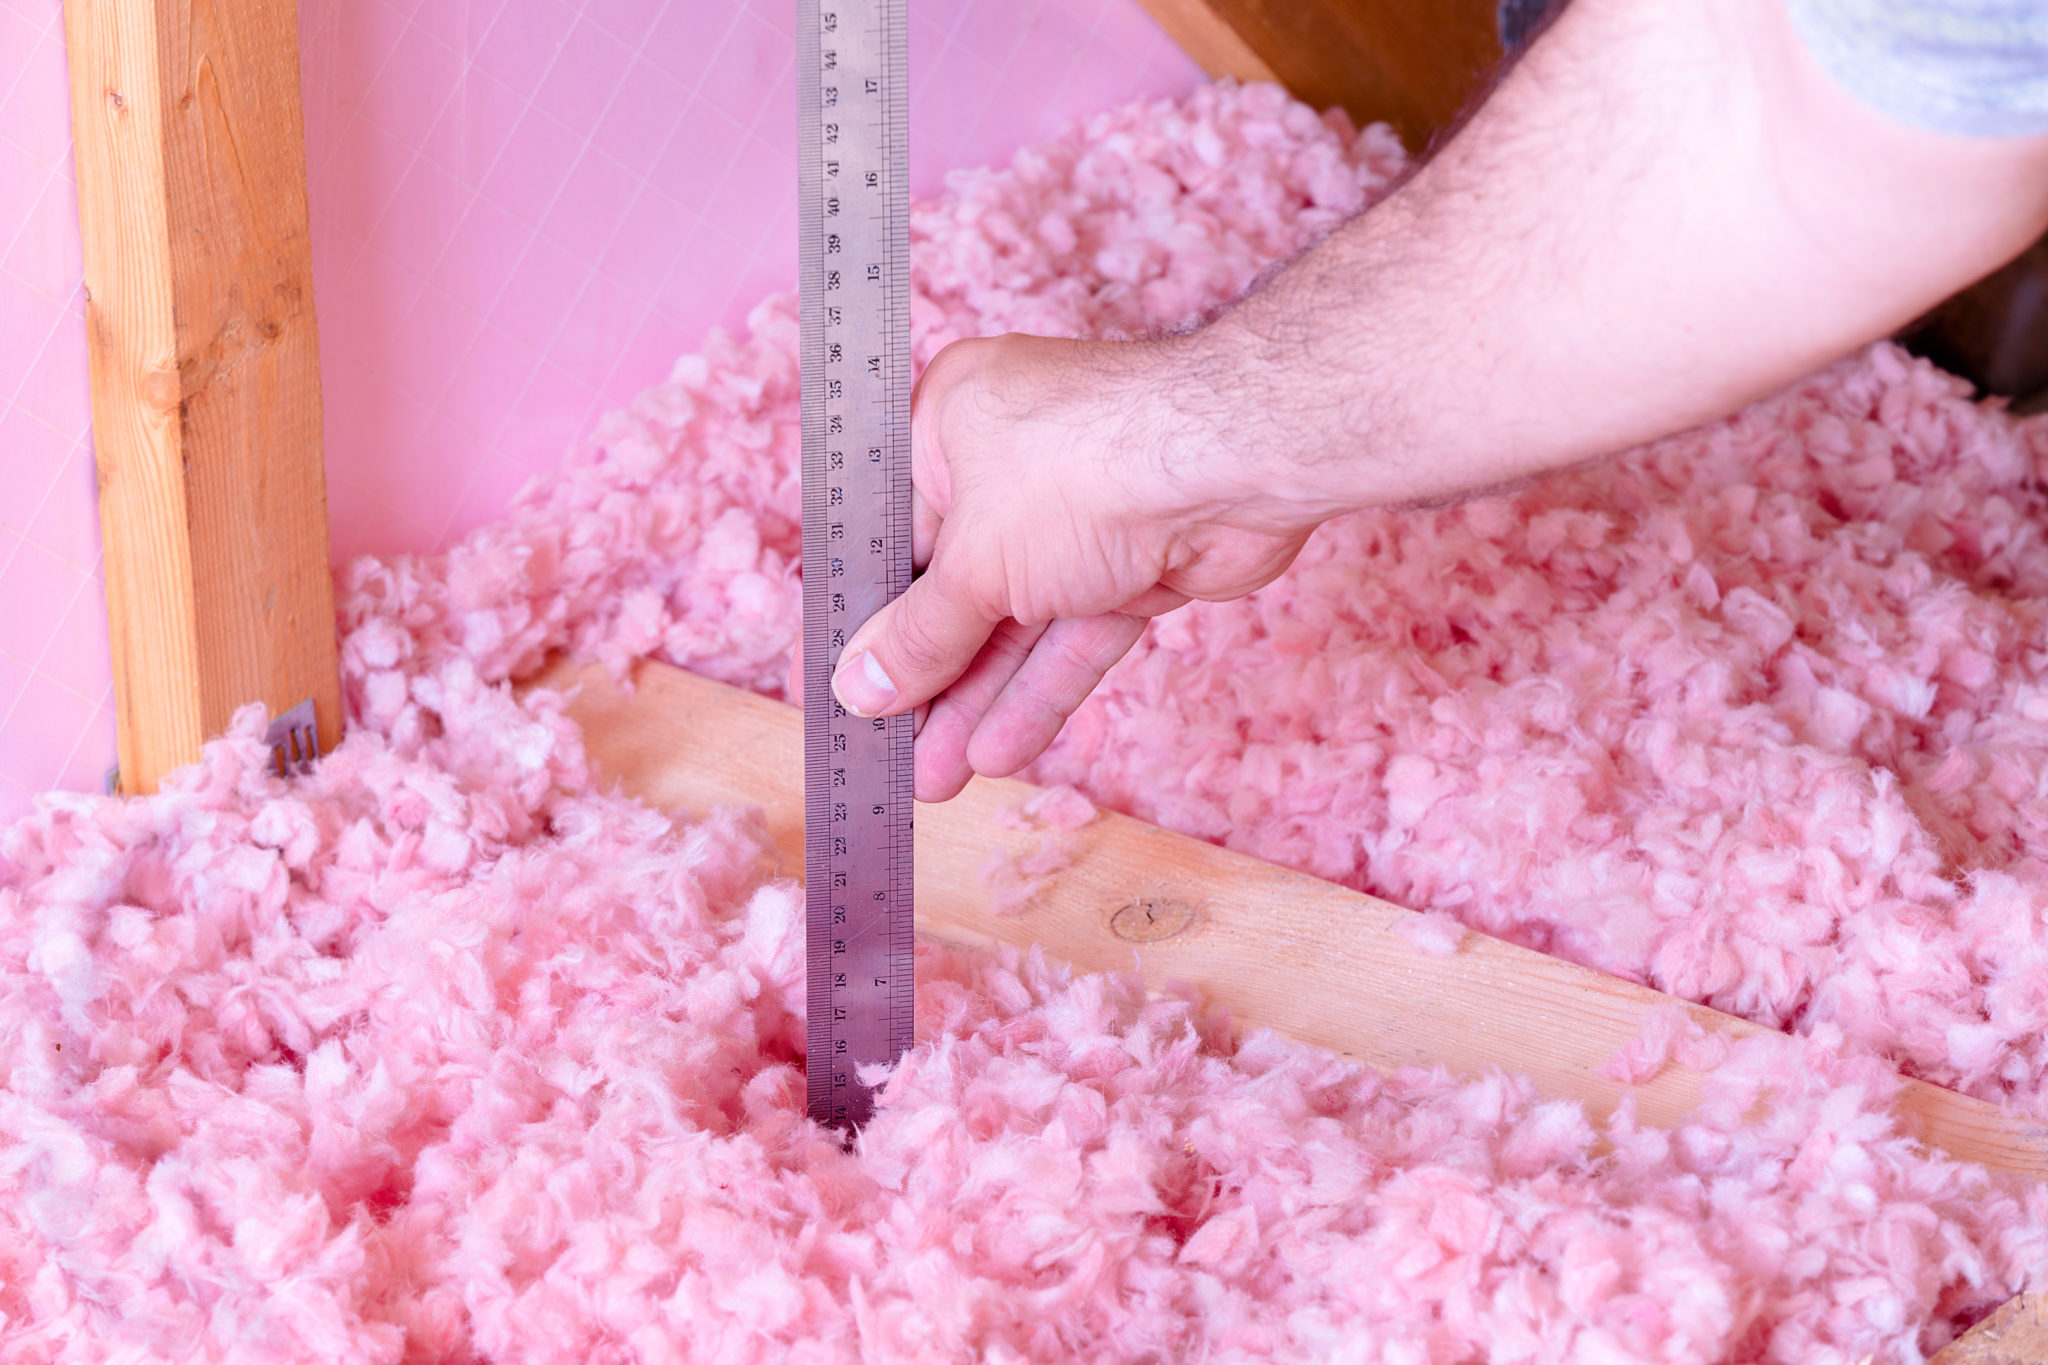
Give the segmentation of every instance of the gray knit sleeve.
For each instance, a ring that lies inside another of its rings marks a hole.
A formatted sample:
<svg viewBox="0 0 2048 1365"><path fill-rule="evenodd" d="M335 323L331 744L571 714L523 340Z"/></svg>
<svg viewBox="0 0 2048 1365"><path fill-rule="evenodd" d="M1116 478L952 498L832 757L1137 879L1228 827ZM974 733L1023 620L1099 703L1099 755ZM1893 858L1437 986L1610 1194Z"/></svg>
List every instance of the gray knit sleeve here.
<svg viewBox="0 0 2048 1365"><path fill-rule="evenodd" d="M2048 133L2048 0L1787 0L1793 23L1817 60L1837 81L1865 103L1903 122L1937 132L1966 136L2007 137Z"/></svg>

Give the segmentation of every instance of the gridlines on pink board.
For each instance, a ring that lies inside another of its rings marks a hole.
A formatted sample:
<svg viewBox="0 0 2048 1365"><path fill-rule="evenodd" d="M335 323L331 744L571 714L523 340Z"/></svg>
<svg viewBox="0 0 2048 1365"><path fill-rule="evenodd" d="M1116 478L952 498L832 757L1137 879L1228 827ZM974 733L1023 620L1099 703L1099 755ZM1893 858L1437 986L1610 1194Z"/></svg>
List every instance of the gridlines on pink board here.
<svg viewBox="0 0 2048 1365"><path fill-rule="evenodd" d="M440 0L428 4L307 0L302 14L316 258L327 382L330 483L337 554L437 544L497 512L529 477L551 467L602 411L627 401L718 325L736 329L753 301L794 282L793 0L711 4L672 0ZM934 191L947 167L995 160L1104 104L1188 86L1196 72L1132 0L1039 0L1018 4L912 2L914 188Z"/></svg>
<svg viewBox="0 0 2048 1365"><path fill-rule="evenodd" d="M57 0L0 0L0 823L24 811L32 793L56 787L95 788L115 761L111 676L101 587L76 196L71 166L67 67Z"/></svg>
<svg viewBox="0 0 2048 1365"><path fill-rule="evenodd" d="M719 326L736 330L754 301L794 283L794 0L300 0L302 88L324 397L330 516L336 555L432 549L503 510L516 490ZM59 0L0 0L0 822L23 811L33 791L96 786L115 758L92 467L75 191L70 171L68 95ZM950 167L992 163L1100 107L1189 88L1199 74L1132 0L911 0L913 190L931 193Z"/></svg>

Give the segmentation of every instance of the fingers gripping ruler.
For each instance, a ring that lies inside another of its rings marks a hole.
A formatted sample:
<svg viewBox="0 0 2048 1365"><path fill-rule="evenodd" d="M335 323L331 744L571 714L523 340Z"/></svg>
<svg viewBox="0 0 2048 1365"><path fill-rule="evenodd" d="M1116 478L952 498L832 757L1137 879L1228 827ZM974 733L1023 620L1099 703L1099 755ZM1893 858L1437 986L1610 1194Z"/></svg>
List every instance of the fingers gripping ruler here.
<svg viewBox="0 0 2048 1365"><path fill-rule="evenodd" d="M807 1075L809 1114L818 1122L855 1129L872 1113L873 1097L858 1081L858 1067L899 1057L912 1043L914 925L912 902L912 729L909 715L873 721L848 714L835 701L829 683L845 642L868 617L909 586L912 570L909 416L911 388L905 107L907 96L905 0L799 0L800 231L807 944Z"/></svg>

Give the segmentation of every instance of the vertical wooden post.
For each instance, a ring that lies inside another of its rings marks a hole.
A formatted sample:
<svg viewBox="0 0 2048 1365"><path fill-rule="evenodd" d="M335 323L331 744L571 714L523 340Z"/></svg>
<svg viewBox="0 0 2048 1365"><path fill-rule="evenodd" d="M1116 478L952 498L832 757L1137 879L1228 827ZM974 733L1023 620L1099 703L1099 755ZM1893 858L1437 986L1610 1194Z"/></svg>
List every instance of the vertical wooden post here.
<svg viewBox="0 0 2048 1365"><path fill-rule="evenodd" d="M1243 81L1276 79L1299 98L1319 108L1342 106L1359 122L1391 122L1411 149L1419 150L1457 117L1503 58L1501 0L1141 0L1159 23L1212 76L1231 76Z"/></svg>
<svg viewBox="0 0 2048 1365"><path fill-rule="evenodd" d="M166 772L197 757L200 741L220 732L239 705L263 700L275 715L310 697L324 752L339 741L340 711L299 89L295 0L68 0L65 6L88 311L94 428L124 790L151 791Z"/></svg>

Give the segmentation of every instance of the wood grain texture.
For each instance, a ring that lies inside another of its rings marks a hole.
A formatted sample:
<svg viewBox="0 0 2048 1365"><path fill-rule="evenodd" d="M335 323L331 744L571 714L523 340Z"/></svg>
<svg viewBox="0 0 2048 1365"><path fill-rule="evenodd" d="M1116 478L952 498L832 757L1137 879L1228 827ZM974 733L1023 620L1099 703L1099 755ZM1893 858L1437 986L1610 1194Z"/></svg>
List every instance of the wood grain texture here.
<svg viewBox="0 0 2048 1365"><path fill-rule="evenodd" d="M197 757L201 740L221 731L239 706L261 700L276 713L312 697L324 751L339 741L340 712L298 76L296 5L289 0L66 0L66 11L104 556L124 790L151 791L165 773Z"/></svg>
<svg viewBox="0 0 2048 1365"><path fill-rule="evenodd" d="M1928 1365L2048 1365L2048 1295L2021 1295L2009 1301L1964 1336L1933 1356Z"/></svg>
<svg viewBox="0 0 2048 1365"><path fill-rule="evenodd" d="M1497 0L1141 0L1155 18L1209 74L1247 80L1276 79L1295 96L1316 107L1342 106L1359 122L1391 122L1411 149L1420 150L1451 123L1484 86L1502 59Z"/></svg>
<svg viewBox="0 0 2048 1365"><path fill-rule="evenodd" d="M1213 78L1231 77L1243 83L1280 80L1277 74L1208 0L1142 0L1147 10L1183 51Z"/></svg>
<svg viewBox="0 0 2048 1365"><path fill-rule="evenodd" d="M1641 1086L1601 1077L1598 1069L1639 1033L1651 1011L1676 1004L1705 1026L1741 1036L1761 1031L1755 1025L1471 932L1449 957L1422 953L1399 929L1409 910L1108 812L1079 833L1079 855L1021 915L992 917L981 872L993 848L1022 849L1038 836L1000 827L997 813L1020 806L1036 789L1020 781L977 779L952 803L917 808L918 929L938 939L981 945L1033 945L1086 971L1136 969L1152 988L1188 982L1246 1026L1263 1026L1385 1066L1439 1064L1466 1075L1498 1067L1528 1074L1545 1094L1579 1100L1599 1119L1632 1094L1645 1121L1669 1126L1699 1099L1699 1076L1675 1065ZM717 804L760 805L788 875L801 875L803 861L801 715L795 709L651 662L636 670L630 696L614 688L604 669L556 665L527 685L579 689L570 706L597 772L663 809L700 814ZM1902 1104L1925 1142L2006 1172L2048 1179L2048 1131L1936 1086L1908 1081Z"/></svg>

